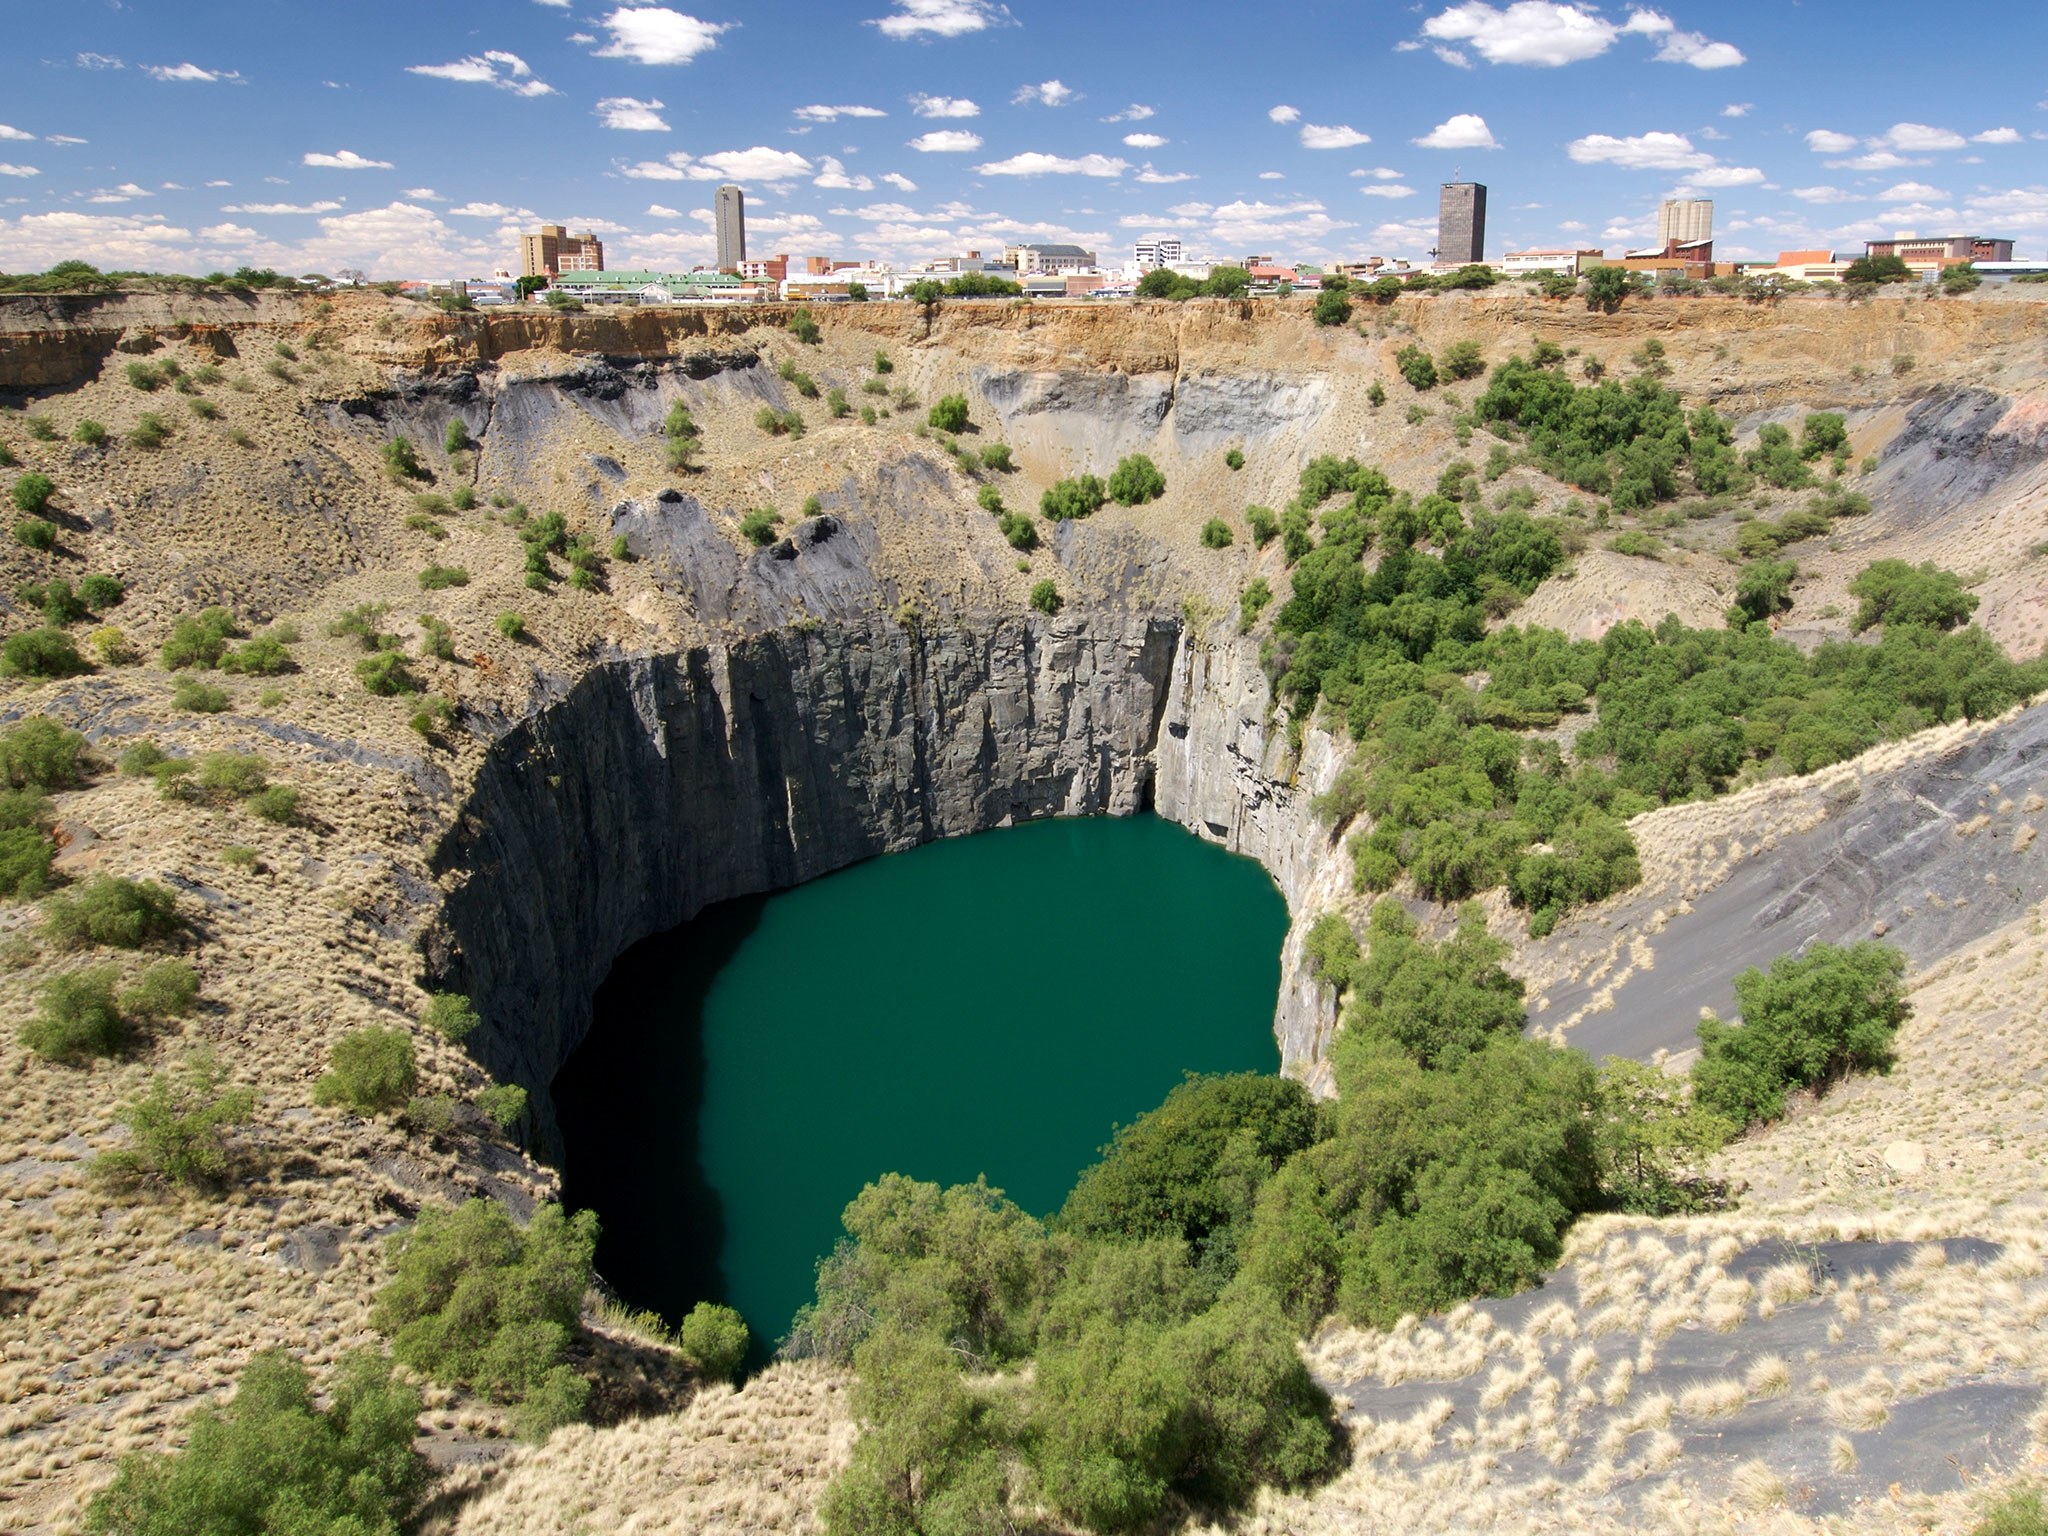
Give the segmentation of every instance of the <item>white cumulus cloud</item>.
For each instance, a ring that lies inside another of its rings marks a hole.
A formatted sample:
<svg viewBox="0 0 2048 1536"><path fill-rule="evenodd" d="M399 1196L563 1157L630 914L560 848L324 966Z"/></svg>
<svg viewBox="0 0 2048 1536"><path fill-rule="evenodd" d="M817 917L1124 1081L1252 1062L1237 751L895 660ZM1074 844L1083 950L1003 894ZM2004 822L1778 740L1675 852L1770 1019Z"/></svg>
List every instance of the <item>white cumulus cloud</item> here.
<svg viewBox="0 0 2048 1536"><path fill-rule="evenodd" d="M489 50L479 55L467 56L450 64L409 66L406 72L455 82L488 84L523 96L534 97L556 94L553 87L534 77L530 66L518 55L500 50Z"/></svg>
<svg viewBox="0 0 2048 1536"><path fill-rule="evenodd" d="M841 161L831 157L824 157L821 161L819 172L812 183L818 187L830 190L872 190L874 183L872 179L864 175L849 175Z"/></svg>
<svg viewBox="0 0 2048 1536"><path fill-rule="evenodd" d="M2023 142L2022 137L2017 130L2009 127L2001 127L1972 135L1971 142L1989 145L2009 145Z"/></svg>
<svg viewBox="0 0 2048 1536"><path fill-rule="evenodd" d="M1852 135L1830 130L1816 129L1808 132L1805 137L1808 148L1814 153L1831 154L1842 154L1856 148L1859 141Z"/></svg>
<svg viewBox="0 0 2048 1536"><path fill-rule="evenodd" d="M1469 0L1425 21L1424 36L1442 42L1469 44L1490 63L1556 67L1598 56L1611 48L1619 30L1614 24L1575 5L1557 4L1547 0L1518 0L1501 10L1477 0Z"/></svg>
<svg viewBox="0 0 2048 1536"><path fill-rule="evenodd" d="M1501 147L1483 118L1475 114L1456 114L1425 135L1412 140L1417 146L1441 149L1497 149Z"/></svg>
<svg viewBox="0 0 2048 1536"><path fill-rule="evenodd" d="M1156 115L1156 108L1147 105L1133 104L1121 112L1109 115L1100 120L1106 123L1147 120Z"/></svg>
<svg viewBox="0 0 2048 1536"><path fill-rule="evenodd" d="M1713 165L1687 174L1684 179L1686 187L1694 190L1724 188L1761 184L1766 179L1760 168L1722 165Z"/></svg>
<svg viewBox="0 0 2048 1536"><path fill-rule="evenodd" d="M1887 147L1907 153L1920 153L1958 149L1964 147L1965 140L1962 135L1951 130L1916 123L1902 122L1893 125L1880 139L1871 141L1871 148Z"/></svg>
<svg viewBox="0 0 2048 1536"><path fill-rule="evenodd" d="M1164 172L1156 170L1150 162L1146 162L1133 178L1137 182L1150 185L1170 185L1196 179L1193 173L1185 172Z"/></svg>
<svg viewBox="0 0 2048 1536"><path fill-rule="evenodd" d="M36 139L36 135L5 124L0 124L0 140L31 141Z"/></svg>
<svg viewBox="0 0 2048 1536"><path fill-rule="evenodd" d="M665 103L657 99L641 100L631 97L610 97L599 100L595 110L605 128L623 131L669 131L669 126L660 115Z"/></svg>
<svg viewBox="0 0 2048 1536"><path fill-rule="evenodd" d="M1639 11L1632 14L1622 32L1659 38L1660 44L1656 57L1659 61L1686 64L1702 69L1715 69L1735 66L1746 62L1745 56L1732 45L1708 40L1703 34L1679 30L1671 19L1655 11Z"/></svg>
<svg viewBox="0 0 2048 1536"><path fill-rule="evenodd" d="M915 115L926 118L939 119L973 118L980 114L980 107L972 99L918 93L909 97Z"/></svg>
<svg viewBox="0 0 2048 1536"><path fill-rule="evenodd" d="M1818 185L1810 187L1791 189L1791 196L1806 202L1818 204L1828 204L1860 201L1859 194L1829 185Z"/></svg>
<svg viewBox="0 0 2048 1536"><path fill-rule="evenodd" d="M1028 177L1050 174L1075 174L1101 178L1117 178L1130 166L1122 159L1093 154L1076 157L1063 157L1040 152L1025 152L1000 161L985 163L976 167L978 174Z"/></svg>
<svg viewBox="0 0 2048 1536"><path fill-rule="evenodd" d="M656 203L651 203L646 210L646 215L650 217L668 219L678 218L682 216L679 210Z"/></svg>
<svg viewBox="0 0 2048 1536"><path fill-rule="evenodd" d="M1620 137L1602 134L1593 134L1571 141L1566 149L1572 161L1584 164L1606 163L1633 169L1684 170L1703 170L1714 163L1714 157L1695 149L1685 135L1655 131L1638 136Z"/></svg>
<svg viewBox="0 0 2048 1536"><path fill-rule="evenodd" d="M240 204L224 206L220 211L230 214L270 216L297 215L307 215L335 211L343 206L342 202L328 200L302 205L283 203Z"/></svg>
<svg viewBox="0 0 2048 1536"><path fill-rule="evenodd" d="M892 0L895 14L868 21L886 36L900 40L914 38L921 34L943 37L961 36L993 27L1016 24L1005 6L985 0Z"/></svg>
<svg viewBox="0 0 2048 1536"><path fill-rule="evenodd" d="M1415 189L1400 183L1382 183L1359 188L1360 193L1366 196L1393 199L1404 198L1415 195Z"/></svg>
<svg viewBox="0 0 2048 1536"><path fill-rule="evenodd" d="M1169 142L1167 138L1158 134L1141 132L1124 135L1122 141L1126 146L1142 149L1160 148Z"/></svg>
<svg viewBox="0 0 2048 1536"><path fill-rule="evenodd" d="M1327 126L1304 123L1299 132L1300 143L1306 148L1320 150L1344 149L1370 143L1370 136L1345 125Z"/></svg>
<svg viewBox="0 0 2048 1536"><path fill-rule="evenodd" d="M1270 121L1283 124L1297 121L1301 115L1299 109L1293 106L1283 104L1272 107L1267 114Z"/></svg>
<svg viewBox="0 0 2048 1536"><path fill-rule="evenodd" d="M883 173L878 179L882 182L895 187L900 191L907 193L914 193L919 189L916 183L901 173Z"/></svg>
<svg viewBox="0 0 2048 1536"><path fill-rule="evenodd" d="M305 153L301 162L307 166L350 170L373 169L390 169L394 166L389 162L367 158L351 150L342 150L332 154L316 152Z"/></svg>
<svg viewBox="0 0 2048 1536"><path fill-rule="evenodd" d="M1078 93L1057 79L1051 79L1038 84L1027 84L1019 88L1012 98L1013 104L1036 103L1051 107L1063 106L1078 98Z"/></svg>
<svg viewBox="0 0 2048 1536"><path fill-rule="evenodd" d="M908 141L908 147L926 153L970 152L981 148L984 142L978 134L964 130L933 130Z"/></svg>
<svg viewBox="0 0 2048 1536"><path fill-rule="evenodd" d="M601 24L611 35L611 43L595 51L598 57L623 58L650 65L684 64L716 46L718 36L736 24L706 22L667 7L619 7L603 18Z"/></svg>
<svg viewBox="0 0 2048 1536"><path fill-rule="evenodd" d="M1950 193L1927 184L1914 181L1906 181L1894 185L1876 194L1877 200L1887 202L1923 202L1948 198Z"/></svg>

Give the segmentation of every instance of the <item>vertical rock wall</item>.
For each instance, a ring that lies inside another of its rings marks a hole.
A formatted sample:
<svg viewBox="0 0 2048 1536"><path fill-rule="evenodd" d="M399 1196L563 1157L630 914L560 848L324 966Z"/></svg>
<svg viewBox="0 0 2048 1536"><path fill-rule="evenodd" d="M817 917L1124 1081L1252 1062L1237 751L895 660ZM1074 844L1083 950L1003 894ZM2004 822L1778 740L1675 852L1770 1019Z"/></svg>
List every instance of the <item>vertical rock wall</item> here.
<svg viewBox="0 0 2048 1536"><path fill-rule="evenodd" d="M1172 620L1139 616L1044 620L1035 616L924 630L878 620L863 629L781 630L726 647L604 664L583 677L561 701L517 726L498 743L436 865L459 876L428 961L471 991L488 1023L471 1045L495 1076L527 1085L540 1111L543 1149L555 1150L545 1088L588 1027L592 994L618 952L722 899L791 886L869 856L1040 816L1136 813L1152 804L1157 740L1180 635Z"/></svg>

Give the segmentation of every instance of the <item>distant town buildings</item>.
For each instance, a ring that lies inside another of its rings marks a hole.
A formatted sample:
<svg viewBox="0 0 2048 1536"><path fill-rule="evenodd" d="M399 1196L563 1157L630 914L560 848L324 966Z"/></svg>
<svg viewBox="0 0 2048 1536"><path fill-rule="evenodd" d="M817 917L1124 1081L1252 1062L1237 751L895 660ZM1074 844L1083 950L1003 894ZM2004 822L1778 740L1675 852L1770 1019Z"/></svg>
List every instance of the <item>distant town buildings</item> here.
<svg viewBox="0 0 2048 1536"><path fill-rule="evenodd" d="M1711 242L1713 235L1713 201L1706 199L1670 198L1661 202L1658 213L1657 238L1659 248L1667 251L1676 246L1691 246Z"/></svg>
<svg viewBox="0 0 2048 1536"><path fill-rule="evenodd" d="M1177 266L1184 260L1183 243L1178 237L1155 237L1138 241L1134 244L1134 265L1140 274L1160 268Z"/></svg>
<svg viewBox="0 0 2048 1536"><path fill-rule="evenodd" d="M746 256L744 197L741 187L735 184L722 184L717 189L715 197L716 265L720 271L737 273Z"/></svg>
<svg viewBox="0 0 2048 1536"><path fill-rule="evenodd" d="M1900 235L1891 239L1866 242L1866 257L1897 256L1910 264L1931 262L1946 265L1984 261L2009 263L2013 258L2014 241L1971 235L1931 237Z"/></svg>
<svg viewBox="0 0 2048 1536"><path fill-rule="evenodd" d="M1014 267L1019 274L1059 274L1093 269L1097 265L1095 253L1072 244L1015 245L1005 249L1005 263Z"/></svg>
<svg viewBox="0 0 2048 1536"><path fill-rule="evenodd" d="M1454 182L1441 185L1436 261L1439 265L1459 266L1483 262L1487 189L1483 184Z"/></svg>
<svg viewBox="0 0 2048 1536"><path fill-rule="evenodd" d="M1500 269L1510 277L1555 273L1576 278L1588 267L1599 264L1604 260L1604 249L1537 249L1505 252Z"/></svg>
<svg viewBox="0 0 2048 1536"><path fill-rule="evenodd" d="M591 233L571 237L562 225L543 225L537 232L521 236L521 276L553 278L564 272L604 271L604 251L602 243Z"/></svg>

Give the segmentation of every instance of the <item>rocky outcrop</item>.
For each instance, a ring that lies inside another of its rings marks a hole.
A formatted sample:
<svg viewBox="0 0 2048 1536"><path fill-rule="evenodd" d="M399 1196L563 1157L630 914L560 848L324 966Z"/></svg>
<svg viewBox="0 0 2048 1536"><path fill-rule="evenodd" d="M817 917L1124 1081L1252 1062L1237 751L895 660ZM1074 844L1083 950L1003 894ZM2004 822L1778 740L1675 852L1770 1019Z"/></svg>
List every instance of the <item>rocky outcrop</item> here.
<svg viewBox="0 0 2048 1536"><path fill-rule="evenodd" d="M588 1028L591 996L619 951L721 899L790 886L870 856L1041 816L1136 813L1153 801L1155 743L1173 674L1178 624L1147 616L1045 619L1034 615L935 627L873 619L864 626L782 630L723 646L601 664L497 742L436 865L457 877L429 963L474 995L488 1024L471 1046L496 1077L525 1084L543 1106L551 1077ZM542 1107L543 1145L552 1142L552 1115Z"/></svg>

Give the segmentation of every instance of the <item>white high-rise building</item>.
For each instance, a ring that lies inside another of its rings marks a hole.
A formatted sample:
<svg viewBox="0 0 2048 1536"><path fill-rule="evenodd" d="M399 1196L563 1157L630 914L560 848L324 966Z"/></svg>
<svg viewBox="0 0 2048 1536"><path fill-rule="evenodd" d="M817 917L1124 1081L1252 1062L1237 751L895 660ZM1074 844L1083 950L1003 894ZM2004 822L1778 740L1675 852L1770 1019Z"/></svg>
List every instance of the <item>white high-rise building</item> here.
<svg viewBox="0 0 2048 1536"><path fill-rule="evenodd" d="M1658 216L1658 244L1660 249L1669 250L1675 245L1694 245L1712 240L1713 200L1673 198L1664 200L1660 205Z"/></svg>
<svg viewBox="0 0 2048 1536"><path fill-rule="evenodd" d="M1177 237L1157 237L1135 242L1134 259L1137 269L1142 273L1161 267L1177 266L1184 261L1182 241Z"/></svg>

